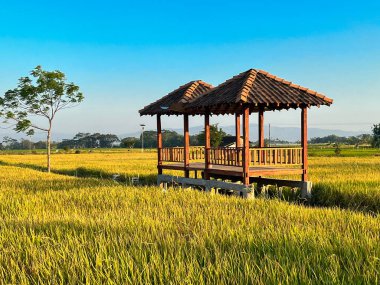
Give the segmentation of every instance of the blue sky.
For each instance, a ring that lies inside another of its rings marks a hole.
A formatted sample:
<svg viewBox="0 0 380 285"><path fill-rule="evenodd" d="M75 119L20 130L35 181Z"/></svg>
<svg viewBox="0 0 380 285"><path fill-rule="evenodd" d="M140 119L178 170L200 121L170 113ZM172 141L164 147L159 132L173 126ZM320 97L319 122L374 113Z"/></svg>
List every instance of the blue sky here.
<svg viewBox="0 0 380 285"><path fill-rule="evenodd" d="M80 131L107 132L122 134L136 132L140 123L146 123L149 129L155 126L154 118L144 117L140 118L137 111L145 105L191 80L200 79L216 85L236 74L251 68L259 68L332 97L335 101L331 108L324 107L310 110L310 125L322 128L369 131L372 124L380 122L380 1L225 1L2 1L0 13L0 94L15 86L19 77L24 76L37 65L41 65L46 69L58 69L66 73L67 78L80 86L86 98L80 107L63 112L58 116L54 132L72 134ZM299 111L268 113L265 122L277 126L299 126ZM181 128L182 120L172 117L164 120L164 127ZM216 117L211 120L225 126L234 124L230 117ZM191 124L200 125L203 118L191 118ZM256 123L256 115L252 114L251 120Z"/></svg>

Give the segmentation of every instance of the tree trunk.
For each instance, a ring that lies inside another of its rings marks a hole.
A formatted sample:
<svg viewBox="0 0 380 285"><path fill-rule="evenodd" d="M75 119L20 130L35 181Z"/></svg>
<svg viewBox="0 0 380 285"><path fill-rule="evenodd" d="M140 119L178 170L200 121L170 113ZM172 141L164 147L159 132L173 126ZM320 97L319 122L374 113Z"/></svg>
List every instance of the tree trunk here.
<svg viewBox="0 0 380 285"><path fill-rule="evenodd" d="M51 169L50 157L51 155L51 131L49 128L47 135L47 172L50 173Z"/></svg>

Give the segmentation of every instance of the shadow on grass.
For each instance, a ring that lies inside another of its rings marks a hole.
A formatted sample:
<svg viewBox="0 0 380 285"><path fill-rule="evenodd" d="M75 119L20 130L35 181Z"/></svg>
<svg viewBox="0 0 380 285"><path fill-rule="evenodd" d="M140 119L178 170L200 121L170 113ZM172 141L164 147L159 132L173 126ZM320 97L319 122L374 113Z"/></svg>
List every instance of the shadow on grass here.
<svg viewBox="0 0 380 285"><path fill-rule="evenodd" d="M118 182L125 185L132 185L132 178L137 176L135 175L116 175L100 170L94 169L90 169L83 167L79 167L75 169L52 169L51 173L62 175L75 177L82 178L90 178L102 180L110 180ZM30 169L42 172L47 172L46 168L39 165L30 164L22 163L11 163L0 160L0 165L5 166L24 168ZM157 175L153 174L146 175L139 175L139 182L134 186L151 186L156 185Z"/></svg>
<svg viewBox="0 0 380 285"><path fill-rule="evenodd" d="M334 185L325 183L316 183L313 187L313 193L310 205L314 207L335 207L343 209L348 209L353 211L357 211L376 216L380 214L380 193L376 191L365 191L345 189L339 186Z"/></svg>
<svg viewBox="0 0 380 285"><path fill-rule="evenodd" d="M313 186L311 199L302 199L300 189L287 187L278 187L272 186L267 188L265 195L259 193L256 197L261 197L278 199L292 204L296 204L311 208L334 208L348 210L362 213L377 217L380 213L380 193L375 191L370 192L348 189L343 189L338 185L323 183L315 183Z"/></svg>

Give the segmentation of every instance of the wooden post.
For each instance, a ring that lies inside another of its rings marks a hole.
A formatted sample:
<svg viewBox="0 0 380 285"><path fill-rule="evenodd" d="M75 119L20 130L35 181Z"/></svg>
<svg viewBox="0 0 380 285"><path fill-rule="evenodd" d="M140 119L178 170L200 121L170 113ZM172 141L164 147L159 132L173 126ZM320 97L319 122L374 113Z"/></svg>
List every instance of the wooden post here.
<svg viewBox="0 0 380 285"><path fill-rule="evenodd" d="M238 114L235 114L235 129L236 143L236 147L241 147L241 143L240 139L241 133L241 127L240 114L236 113Z"/></svg>
<svg viewBox="0 0 380 285"><path fill-rule="evenodd" d="M259 148L263 148L265 146L264 139L264 111L261 109L259 112L259 117L258 128L259 126L258 135L258 146Z"/></svg>
<svg viewBox="0 0 380 285"><path fill-rule="evenodd" d="M249 107L245 107L243 111L243 184L247 186L249 185L249 167L250 163L249 142Z"/></svg>
<svg viewBox="0 0 380 285"><path fill-rule="evenodd" d="M307 182L308 178L308 132L307 127L308 129L307 122L307 107L303 107L301 113L301 136L302 156L302 161L303 169L302 180Z"/></svg>
<svg viewBox="0 0 380 285"><path fill-rule="evenodd" d="M189 178L189 169L188 171L190 157L189 155L190 149L189 130L189 118L187 114L184 114L184 167L185 177L188 178Z"/></svg>
<svg viewBox="0 0 380 285"><path fill-rule="evenodd" d="M159 176L161 173L162 175L162 159L161 155L162 145L162 138L161 121L161 115L157 114L157 149L158 157L157 155L158 162L157 167Z"/></svg>
<svg viewBox="0 0 380 285"><path fill-rule="evenodd" d="M210 126L209 117L210 115L207 111L205 114L205 168L204 177L205 179L209 179L210 178L209 175L208 170L210 167Z"/></svg>

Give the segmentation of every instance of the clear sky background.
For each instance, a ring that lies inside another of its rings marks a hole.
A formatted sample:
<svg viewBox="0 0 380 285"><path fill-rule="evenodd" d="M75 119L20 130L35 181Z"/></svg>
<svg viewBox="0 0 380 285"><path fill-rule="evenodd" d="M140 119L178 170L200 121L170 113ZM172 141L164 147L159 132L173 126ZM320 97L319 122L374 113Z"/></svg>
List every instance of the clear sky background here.
<svg viewBox="0 0 380 285"><path fill-rule="evenodd" d="M123 134L137 132L141 123L147 124L148 129L154 129L156 119L148 117L139 117L138 110L190 80L201 79L214 85L218 85L230 77L250 68L258 68L320 92L334 99L334 104L330 107L313 108L310 112L310 126L322 128L365 131L370 131L372 124L380 122L380 1L185 1L1 1L0 14L0 94L16 86L18 78L25 75L37 65L42 65L45 70L58 69L66 73L68 79L79 85L86 98L80 107L59 113L54 129L56 133L74 134L81 131ZM268 113L265 120L275 126L299 126L299 111ZM163 127L181 128L183 119L171 117L163 121ZM211 122L226 125L234 124L230 117L214 117ZM202 118L191 118L192 126L202 125ZM251 121L256 123L256 115L252 114Z"/></svg>

